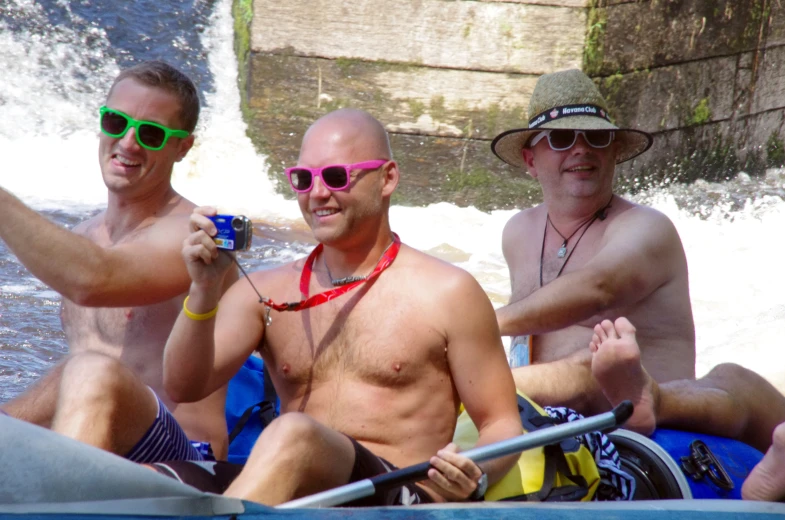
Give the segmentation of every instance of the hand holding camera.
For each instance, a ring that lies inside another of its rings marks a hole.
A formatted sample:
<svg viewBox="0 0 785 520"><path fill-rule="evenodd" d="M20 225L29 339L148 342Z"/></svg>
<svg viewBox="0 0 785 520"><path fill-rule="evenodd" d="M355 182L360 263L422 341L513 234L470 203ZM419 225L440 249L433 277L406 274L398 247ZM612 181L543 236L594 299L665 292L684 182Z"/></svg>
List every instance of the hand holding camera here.
<svg viewBox="0 0 785 520"><path fill-rule="evenodd" d="M219 214L214 216L208 217L215 225L217 229L217 233L213 238L218 248L233 251L245 251L249 249L251 245L253 232L252 223L249 219L241 215L227 215Z"/></svg>
<svg viewBox="0 0 785 520"><path fill-rule="evenodd" d="M195 284L204 288L213 287L220 287L221 282L234 261L232 251L244 251L250 248L253 230L251 221L243 216L217 214L216 208L208 207L195 208L190 217L190 227L193 233L184 241L182 253L190 276ZM219 254L221 250L225 251L229 254Z"/></svg>

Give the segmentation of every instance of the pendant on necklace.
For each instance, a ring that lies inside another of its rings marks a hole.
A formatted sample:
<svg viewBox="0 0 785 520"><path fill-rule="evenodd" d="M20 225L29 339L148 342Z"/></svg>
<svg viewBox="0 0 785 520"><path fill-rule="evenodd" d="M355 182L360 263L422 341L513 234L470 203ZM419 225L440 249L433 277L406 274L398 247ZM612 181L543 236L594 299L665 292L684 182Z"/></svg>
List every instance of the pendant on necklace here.
<svg viewBox="0 0 785 520"><path fill-rule="evenodd" d="M567 247L566 240L561 246L558 251L557 254L558 258L564 258L567 252Z"/></svg>
<svg viewBox="0 0 785 520"><path fill-rule="evenodd" d="M271 325L272 321L271 312L271 308L267 306L265 317L265 326L268 327Z"/></svg>

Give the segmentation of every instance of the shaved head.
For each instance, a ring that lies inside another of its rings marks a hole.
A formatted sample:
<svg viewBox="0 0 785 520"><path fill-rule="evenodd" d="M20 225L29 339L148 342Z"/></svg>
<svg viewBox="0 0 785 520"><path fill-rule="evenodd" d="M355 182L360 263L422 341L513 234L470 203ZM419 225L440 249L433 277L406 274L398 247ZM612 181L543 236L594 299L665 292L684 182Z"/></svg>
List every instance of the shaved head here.
<svg viewBox="0 0 785 520"><path fill-rule="evenodd" d="M320 149L320 156L326 158L334 154L344 156L353 162L371 159L383 159L392 160L392 155L388 135L382 124L375 118L365 111L354 109L341 109L323 116L310 126L303 139L299 160L308 162L311 150L315 147Z"/></svg>
<svg viewBox="0 0 785 520"><path fill-rule="evenodd" d="M332 190L324 183L324 179L313 178L310 191L297 193L298 203L305 219L319 242L348 248L357 247L368 240L389 243L389 230L388 213L392 194L398 184L400 176L397 165L393 160L388 135L382 124L367 112L355 109L341 109L323 116L311 125L304 135L297 165L306 168L323 168L336 165L356 165L370 161L384 161L382 165L372 168L349 168L350 181L346 189Z"/></svg>

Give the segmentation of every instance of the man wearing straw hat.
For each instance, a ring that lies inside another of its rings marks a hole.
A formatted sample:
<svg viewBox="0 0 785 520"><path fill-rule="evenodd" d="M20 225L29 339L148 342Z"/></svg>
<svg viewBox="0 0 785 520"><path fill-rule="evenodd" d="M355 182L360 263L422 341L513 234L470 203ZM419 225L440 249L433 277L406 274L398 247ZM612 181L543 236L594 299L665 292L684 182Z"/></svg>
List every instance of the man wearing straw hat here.
<svg viewBox="0 0 785 520"><path fill-rule="evenodd" d="M668 218L654 209L632 203L612 193L615 166L644 152L652 143L651 135L637 130L618 128L609 118L606 103L590 78L577 69L543 75L536 84L529 106L529 127L500 133L491 144L495 154L507 163L525 168L542 186L544 203L514 215L503 231L503 251L509 266L512 289L510 304L496 311L502 335L515 336L511 350L527 351L531 365L512 369L517 387L542 405L568 406L584 413L597 413L624 399L632 399L637 409L626 426L647 435L658 425L737 438L762 450L769 448L775 426L785 420L785 398L762 377L740 366L726 363L716 366L705 377L695 381L695 333L689 293L686 257L678 233Z"/></svg>
<svg viewBox="0 0 785 520"><path fill-rule="evenodd" d="M502 335L515 336L513 346L529 343L519 336L531 337L528 359L533 364L544 364L536 370L514 369L516 384L539 403L566 405L588 413L608 406L591 374L588 346L595 323L625 315L636 325L644 364L656 380L695 379L695 333L689 295L686 257L678 233L667 217L653 209L635 204L613 194L615 165L638 156L651 146L653 136L642 131L619 128L611 122L605 101L590 78L577 69L546 74L538 80L530 101L528 127L506 131L495 138L491 149L500 159L514 166L523 167L542 185L543 204L520 212L506 224L503 234L503 251L510 270L512 293L510 303L496 311Z"/></svg>

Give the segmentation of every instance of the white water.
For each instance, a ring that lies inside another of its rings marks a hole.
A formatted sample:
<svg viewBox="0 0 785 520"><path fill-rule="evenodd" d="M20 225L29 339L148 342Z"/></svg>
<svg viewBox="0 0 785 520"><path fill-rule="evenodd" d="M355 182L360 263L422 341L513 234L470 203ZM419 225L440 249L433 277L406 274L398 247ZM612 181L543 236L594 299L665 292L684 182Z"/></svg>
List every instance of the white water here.
<svg viewBox="0 0 785 520"><path fill-rule="evenodd" d="M57 41L44 40L25 33L4 31L0 25L0 65L5 79L0 79L0 154L3 158L0 184L38 209L58 209L75 214L100 206L106 197L97 164L97 118L95 113L118 66L109 59L102 66L86 65L93 58L101 60L110 45L100 27L79 33L61 28ZM715 364L732 360L759 372L785 390L785 369L774 361L780 338L785 336L785 279L778 266L785 250L778 231L785 228L785 204L780 196L754 196L740 209L702 203L697 209L681 210L684 190L656 189L636 198L666 213L676 224L687 252L698 341L698 374L703 374ZM275 194L270 177L281 173L269 171L264 157L257 155L245 134L245 127L240 114L229 0L219 0L203 40L214 81L214 92L208 94L195 148L175 169L174 184L181 193L198 203L215 205L223 210L242 213L278 227L304 229L296 204ZM509 295L509 277L500 249L502 227L514 211L497 211L490 214L444 203L423 208L393 207L391 218L394 228L408 244L457 263L476 276L496 305L505 303ZM719 185L704 184L690 188L690 197L707 190L726 195L743 187L741 181ZM36 5L27 0L11 0L29 16L39 16ZM764 182L769 189L785 189L785 178L774 177ZM83 44L87 35L92 39L90 45Z"/></svg>

